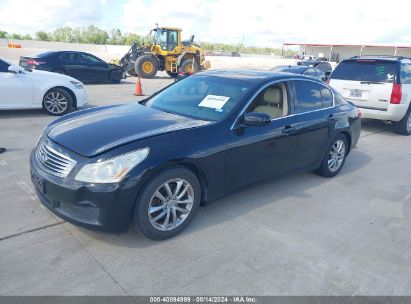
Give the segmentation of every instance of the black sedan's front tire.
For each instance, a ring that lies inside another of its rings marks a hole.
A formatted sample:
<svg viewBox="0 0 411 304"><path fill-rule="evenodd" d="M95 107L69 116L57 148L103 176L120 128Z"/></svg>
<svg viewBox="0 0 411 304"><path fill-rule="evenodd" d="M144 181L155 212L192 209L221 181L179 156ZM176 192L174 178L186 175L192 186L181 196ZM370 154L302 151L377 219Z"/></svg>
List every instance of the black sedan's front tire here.
<svg viewBox="0 0 411 304"><path fill-rule="evenodd" d="M112 71L111 73L110 71L109 80L110 82L115 84L119 84L121 81L123 77L123 76L122 72L118 71Z"/></svg>
<svg viewBox="0 0 411 304"><path fill-rule="evenodd" d="M341 170L345 162L348 151L348 144L347 137L343 134L338 134L331 142L328 147L327 151L318 170L317 170L319 174L325 177L333 177L337 175Z"/></svg>
<svg viewBox="0 0 411 304"><path fill-rule="evenodd" d="M165 170L155 177L143 188L142 192L137 201L134 210L134 224L144 235L153 240L162 240L170 238L182 232L190 223L194 217L199 207L201 198L201 186L195 174L191 171L183 167L175 167L170 169Z"/></svg>

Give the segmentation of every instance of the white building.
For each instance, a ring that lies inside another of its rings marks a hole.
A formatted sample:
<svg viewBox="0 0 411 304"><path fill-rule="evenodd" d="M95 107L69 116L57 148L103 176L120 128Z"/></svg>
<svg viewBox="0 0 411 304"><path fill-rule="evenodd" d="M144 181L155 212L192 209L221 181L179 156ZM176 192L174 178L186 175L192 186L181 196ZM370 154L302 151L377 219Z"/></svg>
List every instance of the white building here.
<svg viewBox="0 0 411 304"><path fill-rule="evenodd" d="M399 45L381 45L366 44L362 45L342 44L322 44L300 43L283 43L283 50L290 47L298 47L298 56L303 56L324 57L331 61L337 61L354 56L367 55L385 55L411 57L411 46Z"/></svg>

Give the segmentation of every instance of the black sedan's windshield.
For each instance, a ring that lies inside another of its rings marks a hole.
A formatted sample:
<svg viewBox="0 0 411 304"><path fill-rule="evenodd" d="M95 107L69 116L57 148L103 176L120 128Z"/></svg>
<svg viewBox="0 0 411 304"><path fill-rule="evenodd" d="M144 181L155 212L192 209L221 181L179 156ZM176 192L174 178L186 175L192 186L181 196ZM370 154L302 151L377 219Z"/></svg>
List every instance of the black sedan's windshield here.
<svg viewBox="0 0 411 304"><path fill-rule="evenodd" d="M238 103L250 89L252 85L251 83L243 80L231 79L207 76L192 76L176 83L153 97L146 102L146 106L152 107L156 109L184 116L192 117L204 120L218 121L225 117Z"/></svg>

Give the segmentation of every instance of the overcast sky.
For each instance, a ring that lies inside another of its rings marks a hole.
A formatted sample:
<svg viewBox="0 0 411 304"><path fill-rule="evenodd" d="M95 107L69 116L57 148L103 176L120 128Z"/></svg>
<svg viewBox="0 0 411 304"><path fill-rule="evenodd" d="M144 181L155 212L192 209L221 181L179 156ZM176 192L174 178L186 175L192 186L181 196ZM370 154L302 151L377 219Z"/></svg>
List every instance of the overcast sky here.
<svg viewBox="0 0 411 304"><path fill-rule="evenodd" d="M118 28L125 32L146 33L157 23L164 26L179 27L183 29L183 38L187 38L194 33L197 41L240 43L244 38L244 44L249 45L276 47L285 42L332 43L382 43L411 45L411 1L346 0L342 1L324 0L289 1L248 0L244 1L226 0L65 0L0 0L0 29L23 34L28 33L32 34L39 30L52 31L56 28L64 26L83 27L92 24L105 29Z"/></svg>

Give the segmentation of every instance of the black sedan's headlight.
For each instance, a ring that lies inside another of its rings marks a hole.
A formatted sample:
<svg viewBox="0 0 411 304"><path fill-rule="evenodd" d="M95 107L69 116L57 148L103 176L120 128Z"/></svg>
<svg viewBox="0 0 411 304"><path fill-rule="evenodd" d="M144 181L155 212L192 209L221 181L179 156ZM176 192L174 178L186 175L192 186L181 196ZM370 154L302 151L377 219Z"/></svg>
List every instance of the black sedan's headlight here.
<svg viewBox="0 0 411 304"><path fill-rule="evenodd" d="M128 172L144 160L148 156L149 152L149 147L130 152L104 161L88 164L83 166L77 174L75 180L84 182L95 183L115 183L121 181Z"/></svg>

